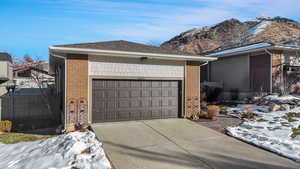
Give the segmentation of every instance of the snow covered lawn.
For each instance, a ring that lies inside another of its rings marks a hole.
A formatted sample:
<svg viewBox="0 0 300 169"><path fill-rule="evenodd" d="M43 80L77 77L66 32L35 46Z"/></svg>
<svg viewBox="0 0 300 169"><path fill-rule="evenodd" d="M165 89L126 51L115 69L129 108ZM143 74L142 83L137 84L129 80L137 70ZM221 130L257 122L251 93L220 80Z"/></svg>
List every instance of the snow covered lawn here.
<svg viewBox="0 0 300 169"><path fill-rule="evenodd" d="M51 138L38 141L30 142L25 142L14 144L6 144L0 143L0 168L15 169L70 169L74 168L79 169L110 169L111 167L109 162L105 155L102 145L96 138L94 133L89 131L85 132L74 132L67 134Z"/></svg>
<svg viewBox="0 0 300 169"><path fill-rule="evenodd" d="M297 162L300 162L300 105L295 106L294 108L289 111L282 111L268 112L267 106L262 106L252 105L254 113L258 115L255 119L243 122L240 126L234 127L228 127L227 130L229 135L271 151L294 160ZM296 99L291 96L280 98L271 96L267 99L285 101L292 99ZM242 109L244 105L238 105L235 109Z"/></svg>

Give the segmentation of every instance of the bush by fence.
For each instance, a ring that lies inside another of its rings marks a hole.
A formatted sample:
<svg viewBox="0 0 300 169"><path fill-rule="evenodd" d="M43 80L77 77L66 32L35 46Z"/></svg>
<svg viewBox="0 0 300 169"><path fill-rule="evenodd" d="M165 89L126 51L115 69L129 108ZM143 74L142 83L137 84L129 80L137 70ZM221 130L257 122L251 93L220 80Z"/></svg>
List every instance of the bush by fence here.
<svg viewBox="0 0 300 169"><path fill-rule="evenodd" d="M0 121L0 131L9 132L11 131L12 127L12 122L7 120L3 120L5 121Z"/></svg>

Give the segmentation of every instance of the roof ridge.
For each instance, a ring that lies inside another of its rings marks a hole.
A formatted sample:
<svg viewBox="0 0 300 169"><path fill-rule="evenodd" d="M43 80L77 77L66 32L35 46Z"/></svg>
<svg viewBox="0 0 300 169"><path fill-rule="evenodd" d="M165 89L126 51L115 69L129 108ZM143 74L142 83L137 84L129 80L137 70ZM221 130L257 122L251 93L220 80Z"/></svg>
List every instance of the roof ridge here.
<svg viewBox="0 0 300 169"><path fill-rule="evenodd" d="M74 44L58 45L54 45L54 47L60 47L79 48L93 49L106 50L124 51L133 52L154 53L168 54L187 55L196 55L194 54L193 54L177 50L178 49L168 49L158 46L149 45L141 43L128 41L124 40L117 40L113 41L106 41L98 42L78 43Z"/></svg>

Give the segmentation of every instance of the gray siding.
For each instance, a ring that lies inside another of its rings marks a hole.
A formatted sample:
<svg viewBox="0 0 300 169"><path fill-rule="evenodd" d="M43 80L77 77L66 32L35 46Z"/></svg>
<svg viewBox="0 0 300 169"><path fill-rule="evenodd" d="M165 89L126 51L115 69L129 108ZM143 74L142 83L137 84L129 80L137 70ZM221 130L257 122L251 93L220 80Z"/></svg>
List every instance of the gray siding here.
<svg viewBox="0 0 300 169"><path fill-rule="evenodd" d="M185 62L183 61L158 60L152 59L143 60L134 58L107 57L103 56L95 56L89 55L89 75L96 76L109 76L142 77L147 77L170 78L184 78L184 70Z"/></svg>
<svg viewBox="0 0 300 169"><path fill-rule="evenodd" d="M224 86L224 92L229 92L233 89L237 89L241 92L248 92L250 91L250 87L249 74L250 76L249 67L249 59L248 55L243 55L245 56L237 56L224 58L217 61L211 62L209 66L210 72L210 81L217 82L222 82Z"/></svg>

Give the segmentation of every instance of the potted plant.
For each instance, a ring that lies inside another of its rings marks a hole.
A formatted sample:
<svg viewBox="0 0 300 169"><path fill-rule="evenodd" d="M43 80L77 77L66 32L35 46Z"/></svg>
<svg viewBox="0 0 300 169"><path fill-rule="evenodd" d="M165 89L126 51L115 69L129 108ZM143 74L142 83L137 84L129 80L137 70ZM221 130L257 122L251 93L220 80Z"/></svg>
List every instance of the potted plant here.
<svg viewBox="0 0 300 169"><path fill-rule="evenodd" d="M218 106L214 105L211 105L207 106L207 108L208 118L212 120L217 120L217 116L219 115L220 109Z"/></svg>

